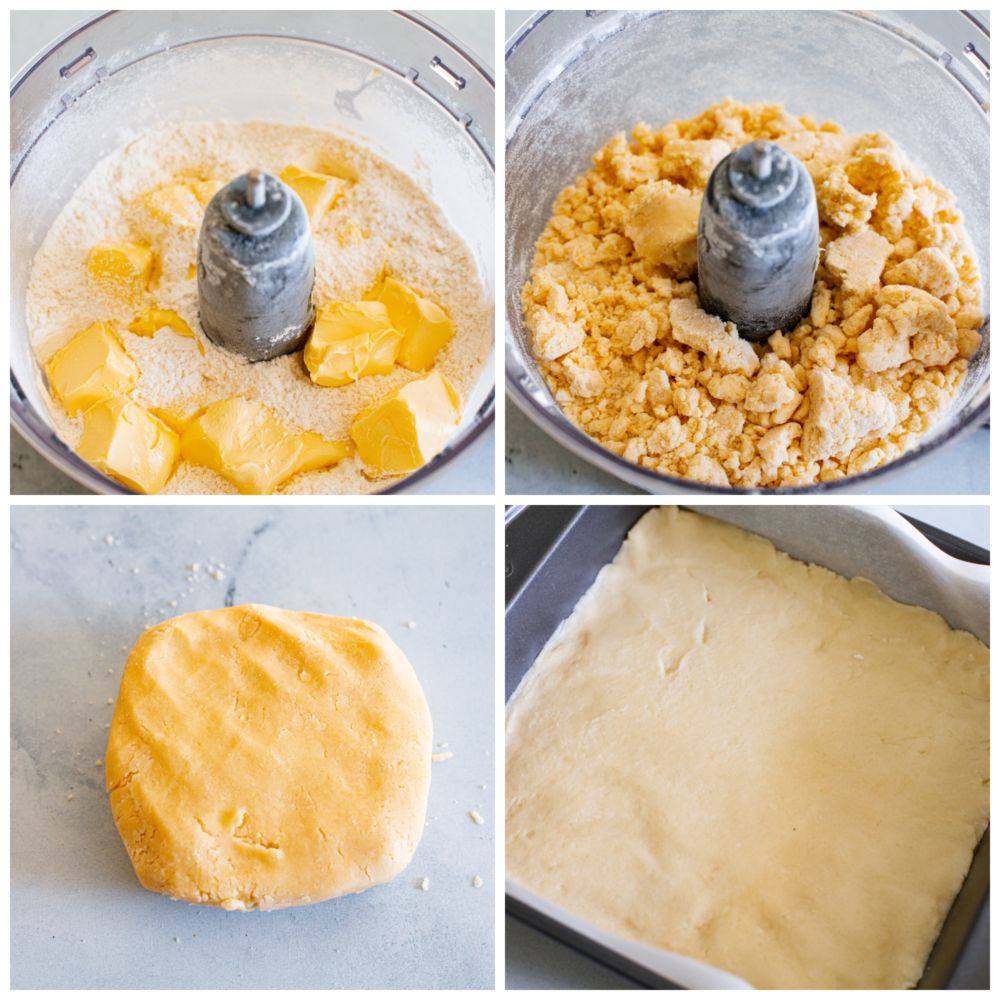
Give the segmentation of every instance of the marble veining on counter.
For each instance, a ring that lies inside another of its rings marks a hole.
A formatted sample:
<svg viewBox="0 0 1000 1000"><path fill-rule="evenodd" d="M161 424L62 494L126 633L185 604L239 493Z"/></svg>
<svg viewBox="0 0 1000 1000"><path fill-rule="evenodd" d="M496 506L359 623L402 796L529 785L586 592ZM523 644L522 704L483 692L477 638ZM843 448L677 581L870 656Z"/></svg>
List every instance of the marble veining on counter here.
<svg viewBox="0 0 1000 1000"><path fill-rule="evenodd" d="M494 987L495 831L493 507L254 507L14 506L11 517L11 988L361 988L488 989ZM143 630L179 613L251 602L368 619L381 624L409 658L426 693L434 724L434 752L453 755L433 764L427 825L411 865L389 884L317 905L245 914L176 902L141 888L115 827L104 785L103 761L113 706L127 653Z"/></svg>

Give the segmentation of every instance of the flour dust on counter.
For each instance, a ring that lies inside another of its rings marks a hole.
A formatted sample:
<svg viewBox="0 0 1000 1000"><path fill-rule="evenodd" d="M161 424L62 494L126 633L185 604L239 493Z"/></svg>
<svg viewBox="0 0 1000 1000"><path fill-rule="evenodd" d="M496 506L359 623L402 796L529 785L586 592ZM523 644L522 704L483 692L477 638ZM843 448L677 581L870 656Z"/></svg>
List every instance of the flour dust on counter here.
<svg viewBox="0 0 1000 1000"><path fill-rule="evenodd" d="M12 985L27 989L331 989L492 989L495 983L493 778L494 511L481 506L126 505L18 506L11 516L11 830Z"/></svg>

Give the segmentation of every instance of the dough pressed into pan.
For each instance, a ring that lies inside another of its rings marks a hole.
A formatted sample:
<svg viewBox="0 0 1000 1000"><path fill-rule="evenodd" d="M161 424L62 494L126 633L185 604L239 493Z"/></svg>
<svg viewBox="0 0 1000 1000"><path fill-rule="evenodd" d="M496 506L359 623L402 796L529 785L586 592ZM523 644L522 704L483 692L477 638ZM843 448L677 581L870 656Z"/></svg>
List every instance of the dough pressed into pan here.
<svg viewBox="0 0 1000 1000"><path fill-rule="evenodd" d="M408 661L383 630L367 621L250 605L182 615L144 632L129 656L111 726L107 756L107 782L115 821L142 886L174 898L233 910L268 909L312 903L363 890L394 878L412 858L423 828L430 777L431 720L420 685Z"/></svg>
<svg viewBox="0 0 1000 1000"><path fill-rule="evenodd" d="M646 515L536 661L509 707L506 734L506 866L509 879L612 933L685 955L736 974L758 988L908 988L916 983L988 820L988 649L971 634L951 630L939 615L886 598L873 584L792 560L765 540L697 514L662 508Z"/></svg>

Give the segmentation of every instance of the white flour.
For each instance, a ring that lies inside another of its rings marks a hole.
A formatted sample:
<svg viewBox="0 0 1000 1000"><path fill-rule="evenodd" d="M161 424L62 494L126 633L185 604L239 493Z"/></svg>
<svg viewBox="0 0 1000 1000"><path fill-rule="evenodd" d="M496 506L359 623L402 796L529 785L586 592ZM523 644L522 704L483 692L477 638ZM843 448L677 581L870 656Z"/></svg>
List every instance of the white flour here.
<svg viewBox="0 0 1000 1000"><path fill-rule="evenodd" d="M492 341L492 321L471 254L433 202L404 174L360 146L320 130L262 122L188 124L148 134L102 160L77 190L50 230L34 261L26 302L27 322L35 354L41 365L92 322L101 321L114 330L141 373L129 396L146 408L193 397L205 403L240 396L266 404L292 433L311 430L330 440L348 440L351 420L362 407L416 376L398 365L390 375L365 377L351 386L332 388L313 385L299 352L267 362L250 363L213 345L200 331L196 279L187 275L197 258L197 231L173 229L150 218L141 197L161 186L183 180L216 178L226 183L255 166L276 175L289 164L356 179L314 233L316 268L314 302L355 301L375 285L383 269L443 306L455 322L457 333L434 364L467 400L487 360ZM131 310L115 315L95 299L88 285L86 262L91 247L103 239L150 244L162 272L145 293L141 306L175 310L197 333L206 355L202 356L195 341L164 330L147 339L126 330L136 313ZM278 494L353 494L382 489L402 477L370 478L355 455L328 469L299 474L277 489ZM235 488L216 473L181 461L162 493L237 493ZM73 448L82 436L83 418L71 419L57 399L52 399L52 415L59 434Z"/></svg>

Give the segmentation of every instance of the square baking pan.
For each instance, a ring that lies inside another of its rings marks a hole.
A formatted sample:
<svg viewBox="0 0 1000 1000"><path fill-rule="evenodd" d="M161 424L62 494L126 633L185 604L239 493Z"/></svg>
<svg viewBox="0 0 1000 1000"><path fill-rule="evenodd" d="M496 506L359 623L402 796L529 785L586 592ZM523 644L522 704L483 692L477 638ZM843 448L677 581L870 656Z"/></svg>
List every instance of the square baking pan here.
<svg viewBox="0 0 1000 1000"><path fill-rule="evenodd" d="M688 508L763 536L794 558L821 565L844 576L864 576L895 600L939 612L953 628L967 630L989 645L989 551L884 507L839 505L694 506ZM633 525L654 505L518 506L506 514L505 700L509 702L544 645L592 584L601 568L613 559ZM688 959L612 935L506 880L506 912L641 985L658 989L695 988L750 988L741 980ZM971 867L945 921L917 989L988 988L989 950L989 828L974 853Z"/></svg>

